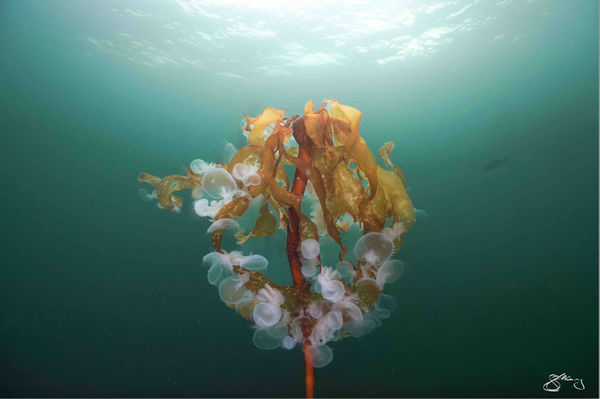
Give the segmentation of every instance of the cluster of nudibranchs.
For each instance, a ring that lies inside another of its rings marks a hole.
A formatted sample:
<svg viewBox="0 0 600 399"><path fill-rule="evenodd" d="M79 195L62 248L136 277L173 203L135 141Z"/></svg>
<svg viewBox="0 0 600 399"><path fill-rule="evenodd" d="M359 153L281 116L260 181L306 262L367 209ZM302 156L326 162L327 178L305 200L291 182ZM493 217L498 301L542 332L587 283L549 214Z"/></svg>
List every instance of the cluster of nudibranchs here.
<svg viewBox="0 0 600 399"><path fill-rule="evenodd" d="M327 343L348 336L360 337L381 325L381 319L387 318L396 306L395 298L381 293L385 284L397 280L405 268L401 261L391 259L393 244L389 231L382 233L369 233L361 237L355 245L354 254L363 264L358 271L347 261L339 262L335 269L323 265L318 273L320 245L316 240L310 239L303 241L300 249L303 260L302 272L307 279L314 281L309 292L305 293L308 303L302 303L302 291L309 287L278 286L270 283L262 273L267 269L268 260L260 255L243 256L239 251L227 253L211 252L203 258L209 264L208 279L211 284L217 286L221 300L247 318L254 320L256 327L253 339L254 344L260 349L274 349L278 347L292 349L297 345L309 341L313 352L312 362L315 367L323 367L331 362L333 354ZM303 333L303 326L309 326L311 333L306 339Z"/></svg>
<svg viewBox="0 0 600 399"><path fill-rule="evenodd" d="M144 201L158 200L158 207L179 213L184 201L173 192L191 189L196 215L211 218L210 235L214 251L204 256L203 263L209 266L208 281L218 289L221 300L245 318L255 322L254 343L260 349L284 348L290 350L300 344L315 367L323 367L331 362L333 355L327 343L351 336L361 337L380 325L396 306L394 298L381 292L386 284L396 281L404 271L404 263L390 258L402 247L402 237L411 227L418 211L413 208L402 171L391 162L390 153L395 144L387 142L378 152L380 158L391 170L381 168L359 133L361 113L334 100L326 100L316 112L312 100L306 104L303 116L287 118L281 110L269 107L255 119L245 116L243 131L249 144L238 150L230 144L226 145L222 163L208 163L200 159L194 160L182 175L172 175L160 178L143 172L137 180L153 185L156 189L152 194L139 190ZM222 248L224 233L234 230L239 246L252 237L276 236L278 230L295 230L288 238L287 255L293 265L294 285L276 285L265 276L268 261L264 256L233 251L227 252ZM328 239L340 245L339 261L335 267L326 266L320 243ZM346 261L347 246L343 245L340 231L346 232L344 240L357 238L351 233L366 233L357 239L353 251L355 263ZM295 190L297 179L291 184L285 166L295 167L296 173L304 177L307 189ZM255 222L252 231L244 236L248 223ZM258 217L247 217L254 211L258 208ZM310 217L301 210L310 206Z"/></svg>
<svg viewBox="0 0 600 399"><path fill-rule="evenodd" d="M209 264L208 275L209 283L216 286L222 301L245 317L254 321L256 328L253 339L254 344L260 349L274 349L279 347L291 350L297 345L310 341L313 356L312 360L314 367L323 367L331 362L333 354L327 343L348 336L361 337L380 325L382 319L387 318L396 306L395 298L381 293L385 284L396 281L403 272L404 266L400 260L389 259L395 250L393 242L406 231L401 223L397 223L391 227L386 227L380 232L367 233L358 239L354 248L354 254L361 266L357 269L349 261L341 261L334 268L321 265L320 243L314 239L307 239L301 242L299 254L303 264L302 273L307 280L312 282L311 287L278 286L270 282L264 274L267 270L268 260L259 254L244 256L240 251L211 252L203 258L203 263ZM210 202L204 198L196 200L193 207L198 216L213 217L226 205L230 203L238 196L245 196L246 192L238 189L234 179L226 170L200 160L194 160L191 166L192 170L203 177L202 191L214 199ZM237 180L259 182L260 178L254 175L256 167L239 164L233 168ZM227 218L216 220L207 231L211 232L240 228L237 221ZM306 338L304 333L307 326L310 333ZM310 201L310 193L305 198Z"/></svg>

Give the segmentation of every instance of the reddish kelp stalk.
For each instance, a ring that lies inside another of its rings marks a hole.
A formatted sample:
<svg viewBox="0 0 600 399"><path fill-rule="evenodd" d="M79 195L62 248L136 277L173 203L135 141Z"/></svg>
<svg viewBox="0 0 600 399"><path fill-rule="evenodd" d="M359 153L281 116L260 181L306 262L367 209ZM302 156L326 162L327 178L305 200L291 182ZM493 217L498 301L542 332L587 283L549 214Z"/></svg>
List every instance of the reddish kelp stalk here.
<svg viewBox="0 0 600 399"><path fill-rule="evenodd" d="M244 116L248 145L234 151L219 164L195 159L187 169L187 176L173 175L161 178L142 173L138 179L157 188L151 195L140 189L143 200L158 199L160 208L178 212L184 200L174 195L175 190L190 189L195 200L193 209L199 216L213 218L209 231L214 251L204 256L203 262L209 265L208 282L217 287L223 303L257 325L252 339L256 347L266 349L302 347L304 353L306 397L314 397L315 368L324 367L332 361L333 353L328 344L350 336L359 337L368 333L390 315L395 306L394 298L381 292L386 284L395 281L403 271L403 262L390 258L402 247L402 237L414 223L414 209L406 191L404 173L390 161L394 143L386 143L377 153L389 170L381 168L359 132L362 113L335 100L326 100L315 112L313 101L307 103L302 116L287 117L283 111L269 107L257 117ZM265 274L269 262L263 255L223 250L223 238L228 230L234 230L238 246L248 241L277 235L277 229L286 231L286 251L294 285L274 285ZM319 241L327 236L339 245L338 264L328 268ZM347 248L341 240L354 239L352 235L341 235L352 229L361 230L363 234L353 245L353 262L346 260ZM247 210L258 208L258 213L250 232L245 235L244 230L248 228ZM295 166L292 184L283 165ZM309 215L302 212L303 203L312 208Z"/></svg>
<svg viewBox="0 0 600 399"><path fill-rule="evenodd" d="M289 207L289 216L287 230L287 242L286 249L292 275L294 286L305 285L305 280L301 270L302 265L299 259L298 248L300 245L300 224L298 212L294 207ZM299 150L298 157L308 163L311 163L311 152L310 145L303 120L299 118L292 123L293 135L299 146ZM291 190L291 193L303 198L306 187L308 178L305 173L296 168Z"/></svg>
<svg viewBox="0 0 600 399"><path fill-rule="evenodd" d="M299 259L297 248L299 247L300 239L300 229L299 216L294 208L290 206L287 234L287 244L286 249L294 284L296 286L305 285L306 282L301 271L302 264ZM308 163L311 163L311 154L310 141L306 133L303 119L298 118L292 124L294 138L299 145L299 152L298 157ZM309 330L304 327L303 334L307 340L304 344L305 375L306 395L307 398L314 398L314 368L311 362L312 351L309 344L308 338L310 334ZM296 169L291 191L292 193L303 197L305 192L308 176L297 168Z"/></svg>

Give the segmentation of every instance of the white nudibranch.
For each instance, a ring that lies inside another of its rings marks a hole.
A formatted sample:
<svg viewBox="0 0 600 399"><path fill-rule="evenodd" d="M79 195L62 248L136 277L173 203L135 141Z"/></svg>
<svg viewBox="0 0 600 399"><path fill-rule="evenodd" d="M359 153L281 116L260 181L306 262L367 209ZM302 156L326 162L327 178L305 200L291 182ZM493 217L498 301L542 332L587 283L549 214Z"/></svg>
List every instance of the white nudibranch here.
<svg viewBox="0 0 600 399"><path fill-rule="evenodd" d="M245 165L241 163L237 163L233 168L232 173L234 178L241 181L245 186L256 185L261 184L261 178L258 172L260 166L256 163L253 165Z"/></svg>
<svg viewBox="0 0 600 399"><path fill-rule="evenodd" d="M380 296L376 302L373 307L373 311L374 315L381 319L384 319L390 316L391 312L395 309L396 305L396 300L392 296L384 294L380 294Z"/></svg>
<svg viewBox="0 0 600 399"><path fill-rule="evenodd" d="M342 300L345 292L345 288L342 282L338 281L337 279L326 284L321 284L321 295L326 299L334 303L338 302Z"/></svg>
<svg viewBox="0 0 600 399"><path fill-rule="evenodd" d="M278 323L270 327L259 329L255 331L253 338L253 342L257 348L269 350L274 349L281 346L283 338L287 333L287 326Z"/></svg>
<svg viewBox="0 0 600 399"><path fill-rule="evenodd" d="M144 189L140 189L139 192L140 198L145 202L149 202L153 200L151 199L157 199L157 191L155 190L150 194Z"/></svg>
<svg viewBox="0 0 600 399"><path fill-rule="evenodd" d="M253 314L253 318L256 324L260 327L269 327L274 325L280 320L281 316L281 309L277 306L265 302L261 302L254 307Z"/></svg>
<svg viewBox="0 0 600 399"><path fill-rule="evenodd" d="M253 313L253 318L258 327L270 327L276 324L281 319L282 313L280 306L284 301L283 295L277 290L276 290L266 283L265 287L259 290L257 295L255 296L255 300L262 301L255 306Z"/></svg>
<svg viewBox="0 0 600 399"><path fill-rule="evenodd" d="M418 217L426 217L427 215L427 213L423 210L418 209L414 208L415 216Z"/></svg>
<svg viewBox="0 0 600 399"><path fill-rule="evenodd" d="M264 272L267 268L268 264L268 260L264 257L260 255L250 255L242 257L239 263L239 266L245 269L258 272Z"/></svg>
<svg viewBox="0 0 600 399"><path fill-rule="evenodd" d="M355 286L358 288L369 285L376 286L378 286L376 280L368 277L364 277L362 278L356 282Z"/></svg>
<svg viewBox="0 0 600 399"><path fill-rule="evenodd" d="M392 255L394 245L392 240L384 234L375 232L364 234L356 243L354 249L354 253L357 258L366 262L371 265L380 265Z"/></svg>
<svg viewBox="0 0 600 399"><path fill-rule="evenodd" d="M389 227L384 228L381 232L381 233L385 235L393 241L394 240L398 239L407 231L406 228L403 223L399 222L396 222L391 228Z"/></svg>
<svg viewBox="0 0 600 399"><path fill-rule="evenodd" d="M351 264L347 261L340 261L336 266L336 270L348 284L352 284L353 281L356 274L356 272L352 264Z"/></svg>
<svg viewBox="0 0 600 399"><path fill-rule="evenodd" d="M337 271L333 271L333 269L325 266L321 268L321 272L317 278L318 282L321 287L321 295L326 299L334 303L338 302L342 300L345 293L345 287L343 283L337 279L341 278L341 276Z"/></svg>
<svg viewBox="0 0 600 399"><path fill-rule="evenodd" d="M334 304L332 307L332 311L338 311L344 315L350 318L354 321L360 321L363 319L363 315L359 307L354 303L350 301L343 300Z"/></svg>
<svg viewBox="0 0 600 399"><path fill-rule="evenodd" d="M227 164L229 163L238 150L236 148L232 143L227 143L223 151L223 162Z"/></svg>
<svg viewBox="0 0 600 399"><path fill-rule="evenodd" d="M371 331L376 327L377 327L377 323L371 315L367 314L364 318L359 321L357 320L349 322L344 325L344 331L348 332L353 336L357 338L361 337L365 335Z"/></svg>
<svg viewBox="0 0 600 399"><path fill-rule="evenodd" d="M247 283L248 280L241 276L231 276L222 280L219 286L218 290L221 300L227 304L235 304L244 299L246 290L243 286L244 279ZM249 274L248 277L249 280Z"/></svg>
<svg viewBox="0 0 600 399"><path fill-rule="evenodd" d="M239 229L239 225L235 220L226 218L224 218L213 222L209 228L208 227L207 233L212 233L212 232L225 230L232 229Z"/></svg>
<svg viewBox="0 0 600 399"><path fill-rule="evenodd" d="M342 328L343 324L343 320L342 313L338 311L330 311L325 317L325 321L328 326L333 330L338 330Z"/></svg>
<svg viewBox="0 0 600 399"><path fill-rule="evenodd" d="M308 278L312 277L317 274L317 270L316 266L319 265L319 261L317 257L313 259L309 259L306 265L301 266L301 271L304 277Z"/></svg>
<svg viewBox="0 0 600 399"><path fill-rule="evenodd" d="M319 319L323 314L323 312L321 308L321 303L323 303L324 302L320 302L318 303L314 303L310 305L309 309L309 313L312 318Z"/></svg>
<svg viewBox="0 0 600 399"><path fill-rule="evenodd" d="M232 265L239 266L241 262L245 257L244 257L242 252L238 251L230 251L227 255Z"/></svg>
<svg viewBox="0 0 600 399"><path fill-rule="evenodd" d="M322 286L334 280L341 278L341 276L338 272L333 270L332 268L326 266L322 267L321 272L318 277L318 281L320 284Z"/></svg>
<svg viewBox="0 0 600 399"><path fill-rule="evenodd" d="M309 359L315 368L319 368L327 366L331 362L333 358L333 353L331 349L327 345L323 345L319 346L312 345L312 353L309 357Z"/></svg>
<svg viewBox="0 0 600 399"><path fill-rule="evenodd" d="M216 199L230 197L232 197L234 192L237 190L237 186L232 176L224 169L216 167L207 171L204 175L202 182L203 190L210 196Z"/></svg>
<svg viewBox="0 0 600 399"><path fill-rule="evenodd" d="M399 260L390 259L385 262L377 271L376 282L380 290L383 290L384 285L387 283L391 283L395 281L400 277L404 270L404 263Z"/></svg>
<svg viewBox="0 0 600 399"><path fill-rule="evenodd" d="M224 279L230 276L235 276L231 262L229 256L218 252L212 252L203 257L203 264L206 263L210 264L210 266L207 277L210 284L217 286L219 286L220 282Z"/></svg>
<svg viewBox="0 0 600 399"><path fill-rule="evenodd" d="M216 168L216 164L212 163L209 164L204 161L200 159L195 159L197 160L192 161L190 165L191 170L195 173L201 176L203 175L210 170Z"/></svg>
<svg viewBox="0 0 600 399"><path fill-rule="evenodd" d="M208 217L214 218L218 212L224 204L223 200L218 201L214 200L210 202L206 199L202 198L194 202L194 211L198 216L203 217L210 216Z"/></svg>
<svg viewBox="0 0 600 399"><path fill-rule="evenodd" d="M319 242L313 239L307 239L302 242L300 247L302 256L306 259L310 260L315 258L319 255L320 251L320 247Z"/></svg>
<svg viewBox="0 0 600 399"><path fill-rule="evenodd" d="M191 196L196 200L198 200L202 198L203 196L202 187L200 186L198 186L193 189L192 188Z"/></svg>
<svg viewBox="0 0 600 399"><path fill-rule="evenodd" d="M290 350L294 348L296 344L296 343L292 337L288 335L284 337L281 343L281 346L286 349Z"/></svg>
<svg viewBox="0 0 600 399"><path fill-rule="evenodd" d="M238 290L244 286L245 284L249 282L250 278L250 274L248 273L239 273L235 279L236 283L237 283L235 288Z"/></svg>

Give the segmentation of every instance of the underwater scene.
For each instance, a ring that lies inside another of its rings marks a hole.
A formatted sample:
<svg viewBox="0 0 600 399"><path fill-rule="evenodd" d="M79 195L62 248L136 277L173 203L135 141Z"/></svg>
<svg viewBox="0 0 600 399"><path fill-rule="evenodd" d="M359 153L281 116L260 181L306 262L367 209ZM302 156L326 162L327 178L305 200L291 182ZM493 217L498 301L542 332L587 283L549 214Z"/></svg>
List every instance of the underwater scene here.
<svg viewBox="0 0 600 399"><path fill-rule="evenodd" d="M2 261L0 267L0 397L598 397L599 53L599 3L594 0L352 0L348 1L196 0L0 0L0 147L4 186L1 202Z"/></svg>

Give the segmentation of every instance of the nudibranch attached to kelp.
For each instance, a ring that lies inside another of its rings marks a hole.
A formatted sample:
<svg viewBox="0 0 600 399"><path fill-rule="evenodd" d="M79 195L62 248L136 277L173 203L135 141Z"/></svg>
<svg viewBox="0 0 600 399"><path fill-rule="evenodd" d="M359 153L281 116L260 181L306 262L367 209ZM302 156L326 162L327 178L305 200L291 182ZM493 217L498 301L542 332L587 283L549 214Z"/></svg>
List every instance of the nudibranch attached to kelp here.
<svg viewBox="0 0 600 399"><path fill-rule="evenodd" d="M287 117L283 110L269 107L256 117L244 116L244 132L249 144L236 151L231 144L224 163L211 163L195 159L186 170L187 176L173 175L161 178L142 173L138 179L157 188L152 194L139 192L145 201L157 198L161 207L171 211L179 211L184 201L173 193L187 188L194 191L194 210L199 217L209 217L212 224L208 230L214 250L204 256L203 263L209 266L208 281L218 287L219 296L227 306L255 323L254 344L263 349L303 347L308 368L325 366L332 360L333 354L327 343L351 336L361 337L380 325L395 307L395 299L382 293L386 284L396 281L405 269L402 261L390 258L401 249L403 236L409 231L415 220L415 211L407 192L404 173L390 161L394 143L386 143L377 153L389 170L380 167L359 131L362 112L333 100L327 100L315 111L313 101L307 103L302 116ZM247 241L276 235L278 229L287 232L286 250L294 285L283 286L272 283L266 275L268 260L260 255L245 255L238 251L227 252L222 246L224 234L233 234L241 247ZM326 259L321 247L323 240L333 240L339 247L338 259ZM259 207L257 220L248 220L247 210ZM302 203L308 203L309 215L303 211ZM363 231L359 239L349 231ZM350 239L353 250L349 256L347 246ZM253 229L244 236L244 226ZM289 176L286 167L295 173Z"/></svg>

